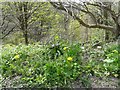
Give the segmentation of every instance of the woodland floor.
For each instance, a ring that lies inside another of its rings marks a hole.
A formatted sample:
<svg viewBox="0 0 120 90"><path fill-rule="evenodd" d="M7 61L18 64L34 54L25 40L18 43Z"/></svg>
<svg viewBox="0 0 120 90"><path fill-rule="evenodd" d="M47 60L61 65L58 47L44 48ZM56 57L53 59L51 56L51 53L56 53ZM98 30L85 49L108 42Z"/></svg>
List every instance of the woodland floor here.
<svg viewBox="0 0 120 90"><path fill-rule="evenodd" d="M118 78L112 78L114 77L107 78L103 78L93 77L91 78L92 84L91 82L92 85L91 86L95 88L118 88L119 87L118 84L119 81Z"/></svg>
<svg viewBox="0 0 120 90"><path fill-rule="evenodd" d="M111 77L106 78L102 77L104 78L95 77L91 77L90 80L92 89L93 88L120 88L118 85L119 80L117 79L119 78L115 78ZM4 80L3 84L4 82L3 87L8 88L15 87L16 88L20 88L24 85L18 83L18 85L17 83L14 87L13 85L13 83L16 83L14 82L19 81L20 77L18 76L16 77L15 77L12 79L11 80L9 79ZM81 83L77 82L72 85L74 89L75 88L81 88Z"/></svg>

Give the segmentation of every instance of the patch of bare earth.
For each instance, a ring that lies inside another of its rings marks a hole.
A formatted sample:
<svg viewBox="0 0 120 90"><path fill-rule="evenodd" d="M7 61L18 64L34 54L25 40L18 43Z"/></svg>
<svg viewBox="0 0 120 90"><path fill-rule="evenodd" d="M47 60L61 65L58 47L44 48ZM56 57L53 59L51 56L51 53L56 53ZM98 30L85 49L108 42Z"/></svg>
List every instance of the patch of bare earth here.
<svg viewBox="0 0 120 90"><path fill-rule="evenodd" d="M91 87L96 88L118 88L119 87L118 84L119 81L118 78L110 77L107 78L103 77L105 78L93 77L91 79L90 77L91 83Z"/></svg>

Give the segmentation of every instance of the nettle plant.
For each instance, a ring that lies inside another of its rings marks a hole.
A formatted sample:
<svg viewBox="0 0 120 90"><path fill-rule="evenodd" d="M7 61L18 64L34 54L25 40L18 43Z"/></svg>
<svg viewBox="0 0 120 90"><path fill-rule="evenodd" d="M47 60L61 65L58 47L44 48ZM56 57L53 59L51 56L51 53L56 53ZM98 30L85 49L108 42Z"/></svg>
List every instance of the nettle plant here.
<svg viewBox="0 0 120 90"><path fill-rule="evenodd" d="M25 46L27 45L21 45L21 44L17 46L12 46L8 45L3 47L2 50L2 59L1 66L2 70L1 72L3 77L8 77L20 75L25 76L29 74L30 73L29 70L31 68L33 68L44 59L43 54L45 50L45 48L42 48L44 47L36 44L37 45L31 45Z"/></svg>
<svg viewBox="0 0 120 90"><path fill-rule="evenodd" d="M69 56L69 60L71 58L75 58L77 62L77 58L78 59L80 60L81 58L81 54L82 50L80 44L79 43L75 44L70 44L67 42L66 44L66 41L62 40L59 36L55 36L54 41L53 40L52 44L49 45L47 53L49 55L50 59L56 59L61 56L66 57L64 58L68 58Z"/></svg>
<svg viewBox="0 0 120 90"><path fill-rule="evenodd" d="M103 57L104 55L102 62L99 63L101 70L104 74L102 75L109 76L119 77L120 70L119 66L120 68L120 60L119 62L120 58L120 54L119 49L117 44L111 44L113 45L108 45L106 49L104 49L104 53Z"/></svg>
<svg viewBox="0 0 120 90"><path fill-rule="evenodd" d="M80 81L85 85L83 86L87 86L88 84L86 79L82 76L84 75L85 77L84 71L83 73L82 58L81 59L82 52L81 45L79 43L75 44L68 44L62 40L57 36L55 37L55 41L50 45L49 46L47 53L50 62L45 64L44 68L46 80L45 83L46 83L45 86L50 87L58 86L59 87L64 87L68 86L71 87L71 84L75 82L74 81L78 80L82 80Z"/></svg>
<svg viewBox="0 0 120 90"><path fill-rule="evenodd" d="M88 77L85 77L84 67L82 66L81 53L82 52L81 49L82 51L80 44L74 44L68 45L62 44L65 46L59 46L60 49L57 49L62 51L62 55L60 55L56 58L52 59L51 62L45 64L44 68L46 80L45 83L46 81L46 86L48 87L52 87L56 86L61 87L71 87L71 84L78 80L80 80L85 87L88 86L89 83L88 83L86 78ZM54 55L56 55L55 53Z"/></svg>
<svg viewBox="0 0 120 90"><path fill-rule="evenodd" d="M12 45L4 46L2 49L2 58L1 69L2 69L1 73L4 79L5 78L11 77L11 79L17 76L21 76L19 84L23 84L23 87L64 87L71 87L71 84L75 82L73 81L80 80L81 80L83 84L87 86L85 78L82 77L85 76L85 75L83 71L81 56L81 48L80 44L67 44L61 41L59 45L54 47L50 48L51 46L48 45L44 46L38 44L32 45L28 45L28 46L20 44L21 45L15 46L10 46Z"/></svg>
<svg viewBox="0 0 120 90"><path fill-rule="evenodd" d="M117 49L113 50L107 54L106 55L107 58L104 60L104 64L103 65L106 71L106 72L110 72L107 74L110 74L116 77L118 77L120 68L119 69L120 62L119 64L120 56L120 52L119 54L118 49L116 50Z"/></svg>

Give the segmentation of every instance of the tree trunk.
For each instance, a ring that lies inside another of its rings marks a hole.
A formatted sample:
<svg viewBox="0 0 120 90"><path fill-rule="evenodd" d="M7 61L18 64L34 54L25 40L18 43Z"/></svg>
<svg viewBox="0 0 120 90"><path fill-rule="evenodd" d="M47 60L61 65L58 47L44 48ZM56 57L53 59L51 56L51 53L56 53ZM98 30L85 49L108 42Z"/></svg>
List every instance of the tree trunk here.
<svg viewBox="0 0 120 90"><path fill-rule="evenodd" d="M69 26L70 20L69 15L65 13L64 16L64 24L63 22L64 30L65 30L63 36L64 34L63 38L64 36L64 39L67 39L65 40L69 39L68 30L69 32L68 28L69 30Z"/></svg>
<svg viewBox="0 0 120 90"><path fill-rule="evenodd" d="M27 2L24 2L23 6L24 8L24 23L23 21L24 25L24 32L25 44L28 45L29 44L28 37L28 33L27 28L28 26L27 21L28 23L27 12Z"/></svg>
<svg viewBox="0 0 120 90"><path fill-rule="evenodd" d="M28 39L28 32L27 29L28 25L27 21L28 23L27 10L27 2L22 2L24 3L20 3L19 6L20 16L18 18L20 25L22 33L23 31L23 35L25 42L25 44L28 45L29 44Z"/></svg>
<svg viewBox="0 0 120 90"><path fill-rule="evenodd" d="M118 21L118 22L116 30L116 37L117 39L120 35L120 22L119 18L120 20L120 16L119 14ZM120 0L118 3L118 12L120 15Z"/></svg>
<svg viewBox="0 0 120 90"><path fill-rule="evenodd" d="M25 44L28 45L29 44L28 40L28 36L27 31L24 35L25 40Z"/></svg>
<svg viewBox="0 0 120 90"><path fill-rule="evenodd" d="M118 38L120 35L120 25L118 24L116 28L116 33L115 31L116 36L115 39L119 39Z"/></svg>
<svg viewBox="0 0 120 90"><path fill-rule="evenodd" d="M120 35L120 19L119 21L120 17L120 16L116 19L118 19L116 26L115 36L115 40L116 38L117 40ZM118 12L120 15L120 0L118 3Z"/></svg>
<svg viewBox="0 0 120 90"><path fill-rule="evenodd" d="M109 15L107 10L105 8L103 11L104 18L106 19L104 24L107 25L108 25L108 19ZM110 37L110 32L106 30L105 33L105 41L108 42ZM107 2L104 2L104 5L108 5L108 6L111 10L111 3Z"/></svg>
<svg viewBox="0 0 120 90"><path fill-rule="evenodd" d="M118 40L118 51L120 54L120 16L118 18L118 24L116 30L116 37ZM118 3L118 13L120 14L120 0ZM118 72L119 76L118 77L120 82L120 70L118 70L117 74ZM118 63L120 63L120 56L118 56L119 60ZM119 67L120 69L120 64Z"/></svg>
<svg viewBox="0 0 120 90"><path fill-rule="evenodd" d="M88 42L88 28L86 26L85 33L85 42ZM87 24L88 22L89 17L87 15L86 22Z"/></svg>

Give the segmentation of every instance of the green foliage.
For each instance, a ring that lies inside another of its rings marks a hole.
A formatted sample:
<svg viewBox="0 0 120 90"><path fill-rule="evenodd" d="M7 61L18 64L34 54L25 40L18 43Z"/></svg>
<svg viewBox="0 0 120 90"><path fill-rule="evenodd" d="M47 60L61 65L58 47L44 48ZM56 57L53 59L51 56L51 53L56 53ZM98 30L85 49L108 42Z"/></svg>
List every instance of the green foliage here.
<svg viewBox="0 0 120 90"><path fill-rule="evenodd" d="M26 75L29 73L27 72L30 67L31 67L37 62L42 60L43 58L42 56L41 58L43 51L44 53L44 49L42 49L43 46L38 45L34 45L34 48L33 45L27 45L29 46L21 45L16 46L12 45L14 46L8 45L7 45L3 47L2 52L2 63L1 61L2 69L3 69L2 72L3 76L6 75L4 76L9 76L17 74L18 76L18 74L21 75L21 74ZM26 73L23 73L24 72Z"/></svg>
<svg viewBox="0 0 120 90"><path fill-rule="evenodd" d="M47 81L46 83L48 83L48 85L54 87L52 86L64 87L69 85L76 80L76 79L80 74L79 69L80 71L80 68L78 64L77 63L67 62L60 61L58 62L51 62L47 64L46 63L45 70L45 74Z"/></svg>
<svg viewBox="0 0 120 90"><path fill-rule="evenodd" d="M118 50L118 45L116 44L112 44L110 45L106 45L104 48L102 47L99 49L94 50L90 51L90 59L92 59L88 61L86 65L86 67L89 73L90 74L94 76L98 76L102 77L105 76L103 77L108 76L119 77L119 73L120 67L119 69L120 64L119 62L120 54Z"/></svg>
<svg viewBox="0 0 120 90"><path fill-rule="evenodd" d="M120 72L119 73L120 67L119 69L120 65L120 61L119 63L120 57L120 52L118 50L118 45L113 45L113 47L112 45L110 49L109 47L106 51L106 57L108 57L104 60L104 64L103 65L107 72L110 72L110 74L116 77L118 77Z"/></svg>
<svg viewBox="0 0 120 90"><path fill-rule="evenodd" d="M63 41L62 44L54 45L54 47L49 45L44 46L42 45L37 44L31 45L26 46L21 44L17 46L8 44L3 46L2 51L2 59L0 64L1 70L1 74L3 78L7 78L9 77L12 79L17 76L20 76L20 82L18 82L24 86L22 87L72 87L72 84L76 81L80 81L84 87L90 87L90 83L89 78L91 76L96 76L100 77L111 76L118 77L119 73L119 62L118 64L119 59L118 55L120 54L117 49L117 48L110 51L112 52L108 52L109 48L105 49L105 55L107 57L104 57L104 55L100 54L105 59L102 61L94 60L97 58L88 58L91 59L86 62L83 59L81 55L83 53L83 49L81 48L80 44L65 44ZM99 54L99 52L96 53ZM57 40L58 42L58 37Z"/></svg>
<svg viewBox="0 0 120 90"><path fill-rule="evenodd" d="M47 56L53 57L49 59L53 61L48 63L47 63L45 67L45 74L47 81L48 85L49 84L48 86L58 86L62 87L70 85L70 84L79 78L80 78L80 80L84 79L79 76L82 76L81 67L80 68L81 57L80 55L81 51L80 44L70 45L66 45L65 47L65 44L61 44L63 45L53 45L53 46L49 48L47 52L50 52L48 53L49 55Z"/></svg>
<svg viewBox="0 0 120 90"><path fill-rule="evenodd" d="M19 43L23 43L24 45L24 39L22 35L22 32L18 31L19 32L16 32L11 35L10 35L3 39L4 44L11 44L18 45ZM10 38L10 39L9 40L9 38ZM32 40L31 39L31 41L32 41Z"/></svg>
<svg viewBox="0 0 120 90"><path fill-rule="evenodd" d="M57 55L55 54L60 52L53 52L54 48L53 49L50 54L48 50L52 50L48 48L50 47L48 46L43 46L38 44L25 46L25 45L20 44L18 46L6 44L8 45L3 46L2 51L2 61L0 65L1 69L2 69L1 73L4 79L5 78L9 77L13 78L17 76L20 76L21 78L20 83L23 84L23 87L57 87L55 86L62 87L71 87L70 84L75 82L78 78L81 80L84 78L81 78L83 74L82 75L80 63L81 62L80 53L81 49L79 44L71 45L67 46L60 46L56 49L61 51L63 54L58 55L57 58L52 58L54 59L49 58L52 54Z"/></svg>

